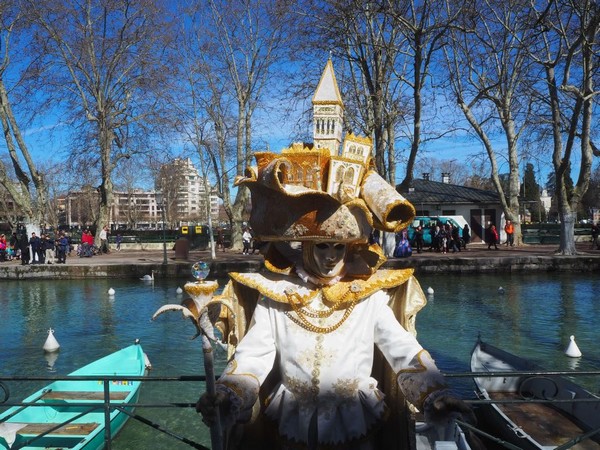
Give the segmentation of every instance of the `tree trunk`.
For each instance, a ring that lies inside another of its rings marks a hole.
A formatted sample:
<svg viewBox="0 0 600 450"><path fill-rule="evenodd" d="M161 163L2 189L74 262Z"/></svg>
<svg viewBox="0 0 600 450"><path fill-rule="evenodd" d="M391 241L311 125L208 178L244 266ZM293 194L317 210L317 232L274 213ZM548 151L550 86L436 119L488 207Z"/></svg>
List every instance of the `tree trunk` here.
<svg viewBox="0 0 600 450"><path fill-rule="evenodd" d="M560 224L561 231L560 242L560 247L557 253L564 255L576 255L575 238L574 230L576 219L576 214L572 211L564 211L561 207L559 215L561 223Z"/></svg>
<svg viewBox="0 0 600 450"><path fill-rule="evenodd" d="M113 198L113 186L111 174L112 170L111 152L113 141L113 132L106 126L100 123L99 132L99 140L101 156L101 183L99 187L100 195L99 215L96 224L96 239L99 243L99 237L102 227L110 223L111 215L111 209Z"/></svg>
<svg viewBox="0 0 600 450"><path fill-rule="evenodd" d="M15 175L19 183L20 190L15 189L15 185L10 181L10 177L0 176L0 182L7 189L16 205L21 209L27 221L31 220L35 224L40 225L43 218L43 212L47 202L47 188L44 183L44 181L36 169L27 147L21 135L20 130L13 113L10 105L6 88L2 79L0 77L0 117L2 124L5 140L13 166ZM36 189L37 202L38 207L33 206L33 199L29 185L30 179L21 166L13 140L13 135L17 143L20 151L27 164L29 173Z"/></svg>
<svg viewBox="0 0 600 450"><path fill-rule="evenodd" d="M243 214L246 207L249 196L247 188L240 186L238 188L234 202L231 208L232 215L231 246L233 250L238 251L242 249L242 240ZM244 130L247 125L246 118L246 110L243 100L238 101L238 112L236 144L237 155L236 164L236 175L240 176L243 175L245 168L245 147Z"/></svg>

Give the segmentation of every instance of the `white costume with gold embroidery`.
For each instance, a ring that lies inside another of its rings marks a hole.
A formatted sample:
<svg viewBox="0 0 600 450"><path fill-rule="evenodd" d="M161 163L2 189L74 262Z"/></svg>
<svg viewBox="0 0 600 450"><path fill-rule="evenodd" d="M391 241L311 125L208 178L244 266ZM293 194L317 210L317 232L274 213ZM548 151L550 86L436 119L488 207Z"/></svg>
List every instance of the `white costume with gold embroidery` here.
<svg viewBox="0 0 600 450"><path fill-rule="evenodd" d="M254 274L233 274L234 280L261 292L249 329L236 350L235 356L218 382L219 389L227 392L233 400L234 407L228 423L245 417L258 397L259 388L273 368L279 371L279 381L262 406L267 417L277 422L280 436L288 440L303 443L339 444L364 437L384 418L385 410L383 395L377 388L378 381L371 377L374 344L379 348L398 377L398 383L409 401L420 408L427 394L444 387L441 376L414 336L399 324L390 306L392 297L387 290L381 289L385 275L378 281L355 280L319 290L297 278ZM327 305L344 300L344 306L332 312L323 303L324 297ZM399 281L388 276L389 288ZM414 282L411 271L401 276Z"/></svg>

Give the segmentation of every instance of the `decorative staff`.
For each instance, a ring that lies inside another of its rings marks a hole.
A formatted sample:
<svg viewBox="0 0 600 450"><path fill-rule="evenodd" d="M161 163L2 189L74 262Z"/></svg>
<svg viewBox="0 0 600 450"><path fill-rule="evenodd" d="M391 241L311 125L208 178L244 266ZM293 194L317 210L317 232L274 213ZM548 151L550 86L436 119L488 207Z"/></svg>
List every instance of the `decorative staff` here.
<svg viewBox="0 0 600 450"><path fill-rule="evenodd" d="M153 316L152 320L167 311L181 311L184 317L190 318L197 331L192 339L202 335L202 343L204 366L206 378L206 389L209 394L216 396L213 351L211 341L216 341L213 324L219 317L221 306L218 302L211 303L212 296L218 287L217 281L204 281L210 271L210 266L202 260L192 265L192 275L198 281L186 283L183 289L192 297L184 299L180 305L174 304L167 304L158 309ZM211 446L213 450L223 450L223 434L217 410L217 418L214 424L210 429L211 437Z"/></svg>

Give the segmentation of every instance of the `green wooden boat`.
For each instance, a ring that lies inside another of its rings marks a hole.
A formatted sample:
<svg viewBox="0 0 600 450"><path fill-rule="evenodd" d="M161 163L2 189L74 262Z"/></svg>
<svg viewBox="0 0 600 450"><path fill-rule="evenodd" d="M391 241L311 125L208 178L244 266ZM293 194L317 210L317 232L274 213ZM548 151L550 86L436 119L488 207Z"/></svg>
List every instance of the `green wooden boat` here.
<svg viewBox="0 0 600 450"><path fill-rule="evenodd" d="M12 407L0 415L0 449L19 449L32 450L49 449L98 450L104 448L106 435L105 424L105 383L99 380L57 380L23 400L23 403L35 403L43 406ZM68 376L112 376L107 385L111 405L130 404L137 402L141 381L121 380L117 377L132 377L145 375L148 363L141 346L137 343L95 361L73 372ZM110 433L112 439L124 425L129 416L112 407L109 411ZM128 406L126 410L131 411L134 407Z"/></svg>

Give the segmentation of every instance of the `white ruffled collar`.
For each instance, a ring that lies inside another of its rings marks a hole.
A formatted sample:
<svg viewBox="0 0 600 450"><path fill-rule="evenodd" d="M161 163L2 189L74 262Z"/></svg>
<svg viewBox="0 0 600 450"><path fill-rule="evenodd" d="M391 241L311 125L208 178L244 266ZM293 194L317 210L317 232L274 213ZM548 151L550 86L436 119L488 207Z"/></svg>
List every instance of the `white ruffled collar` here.
<svg viewBox="0 0 600 450"><path fill-rule="evenodd" d="M345 269L338 275L331 278L323 278L317 277L308 273L303 267L297 265L295 268L296 273L301 280L306 283L310 283L316 286L322 287L323 286L330 286L338 282L342 279L345 274Z"/></svg>

